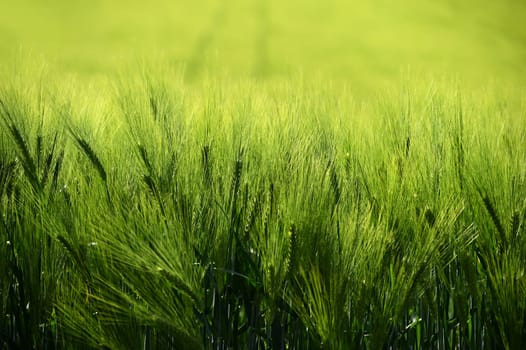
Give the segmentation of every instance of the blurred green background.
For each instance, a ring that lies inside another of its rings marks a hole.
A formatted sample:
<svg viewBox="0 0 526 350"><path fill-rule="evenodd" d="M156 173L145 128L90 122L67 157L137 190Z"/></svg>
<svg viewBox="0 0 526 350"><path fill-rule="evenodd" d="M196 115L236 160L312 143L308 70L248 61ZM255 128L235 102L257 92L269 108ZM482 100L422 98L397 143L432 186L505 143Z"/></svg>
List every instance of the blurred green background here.
<svg viewBox="0 0 526 350"><path fill-rule="evenodd" d="M343 80L359 88L372 88L380 84L399 80L406 73L438 77L451 77L476 86L489 81L524 86L526 81L526 0L477 0L399 1L379 0L361 1L327 0L214 0L128 1L76 0L16 1L0 0L0 63L5 67L22 57L45 61L57 71L85 76L105 75L136 63L152 61L184 68L186 79L192 80L206 75L264 79L294 76L327 78L333 80Z"/></svg>

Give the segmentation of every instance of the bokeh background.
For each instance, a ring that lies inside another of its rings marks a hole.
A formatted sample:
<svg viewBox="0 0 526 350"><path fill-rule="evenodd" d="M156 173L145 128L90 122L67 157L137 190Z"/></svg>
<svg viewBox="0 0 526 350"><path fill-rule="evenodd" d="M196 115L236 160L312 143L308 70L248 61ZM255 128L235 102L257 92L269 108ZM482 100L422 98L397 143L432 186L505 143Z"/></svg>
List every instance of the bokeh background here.
<svg viewBox="0 0 526 350"><path fill-rule="evenodd" d="M333 80L344 80L358 88L369 89L383 83L397 81L406 73L457 78L468 84L479 86L489 81L522 86L526 83L526 0L465 0L461 1L447 0L375 0L363 1L335 0L169 0L115 0L111 1L93 0L66 1L62 0L0 0L0 63L6 68L22 57L44 61L59 71L89 77L108 74L137 63L150 61L181 68L187 80L191 81L206 75L227 75L231 77L267 79L295 76L310 77L319 76Z"/></svg>

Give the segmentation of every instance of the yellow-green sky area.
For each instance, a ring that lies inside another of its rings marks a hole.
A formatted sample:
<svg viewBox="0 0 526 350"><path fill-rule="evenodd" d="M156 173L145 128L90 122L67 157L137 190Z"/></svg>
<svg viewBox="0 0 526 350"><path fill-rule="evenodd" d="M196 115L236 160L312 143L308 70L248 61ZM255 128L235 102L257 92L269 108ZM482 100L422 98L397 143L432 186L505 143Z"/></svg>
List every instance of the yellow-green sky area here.
<svg viewBox="0 0 526 350"><path fill-rule="evenodd" d="M215 74L244 78L272 78L299 75L342 79L366 86L399 78L406 71L439 76L446 75L479 84L491 80L522 85L526 82L526 0L462 0L345 1L341 0L172 0L128 1L76 0L0 0L0 62L6 68L14 60L27 56L44 60L59 71L89 76L111 73L134 62L162 57L164 64L185 67L187 77L192 78Z"/></svg>

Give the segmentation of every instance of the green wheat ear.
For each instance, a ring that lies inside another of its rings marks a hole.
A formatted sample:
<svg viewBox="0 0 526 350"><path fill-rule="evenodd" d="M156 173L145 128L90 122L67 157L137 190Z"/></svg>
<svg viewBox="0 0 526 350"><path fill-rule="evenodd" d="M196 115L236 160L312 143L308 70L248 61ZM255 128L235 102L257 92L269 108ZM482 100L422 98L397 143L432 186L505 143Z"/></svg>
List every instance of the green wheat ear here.
<svg viewBox="0 0 526 350"><path fill-rule="evenodd" d="M295 224L291 224L288 231L287 230L288 246L286 263L287 269L287 273L285 274L288 278L292 277L295 270L297 266L297 237Z"/></svg>
<svg viewBox="0 0 526 350"><path fill-rule="evenodd" d="M34 189L38 192L40 192L42 188L41 184L38 178L37 169L35 161L31 155L28 144L26 142L21 132L14 124L10 124L8 127L15 142L22 156L22 165L24 169L25 173Z"/></svg>
<svg viewBox="0 0 526 350"><path fill-rule="evenodd" d="M212 175L211 154L211 149L210 145L207 144L202 147L201 154L201 163L203 171L204 182L207 187L210 187L212 183Z"/></svg>
<svg viewBox="0 0 526 350"><path fill-rule="evenodd" d="M154 174L154 170L153 168L146 149L144 145L138 144L137 147L141 159L147 170L148 174Z"/></svg>
<svg viewBox="0 0 526 350"><path fill-rule="evenodd" d="M107 173L99 157L90 145L84 138L79 135L70 127L69 132L74 139L76 145L87 158L95 169L97 173L103 182L106 194L106 199L109 206L113 209L113 205L109 187Z"/></svg>
<svg viewBox="0 0 526 350"><path fill-rule="evenodd" d="M508 244L505 230L500 219L496 210L491 200L488 195L484 195L483 198L483 202L486 209L500 237L500 242L503 248L508 247Z"/></svg>
<svg viewBox="0 0 526 350"><path fill-rule="evenodd" d="M102 163L97 155L88 142L77 134L71 133L78 147L89 160L94 167L100 177L104 183L107 183L107 174L105 169Z"/></svg>

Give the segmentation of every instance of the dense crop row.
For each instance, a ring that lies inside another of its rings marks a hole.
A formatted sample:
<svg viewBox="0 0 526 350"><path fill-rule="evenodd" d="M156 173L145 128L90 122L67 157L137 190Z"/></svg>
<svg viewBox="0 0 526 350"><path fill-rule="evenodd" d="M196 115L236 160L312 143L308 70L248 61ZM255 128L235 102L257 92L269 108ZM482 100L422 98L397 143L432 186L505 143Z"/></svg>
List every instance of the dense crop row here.
<svg viewBox="0 0 526 350"><path fill-rule="evenodd" d="M218 82L193 86L171 83L154 74L135 83L131 79L114 90L75 94L73 90L23 82L3 85L0 97L0 348L16 349L89 348L134 349L333 349L356 348L518 349L526 337L526 120L523 96L491 92L476 94L432 86L409 87L369 102L353 101L352 94L334 86L234 83L225 87Z"/></svg>

